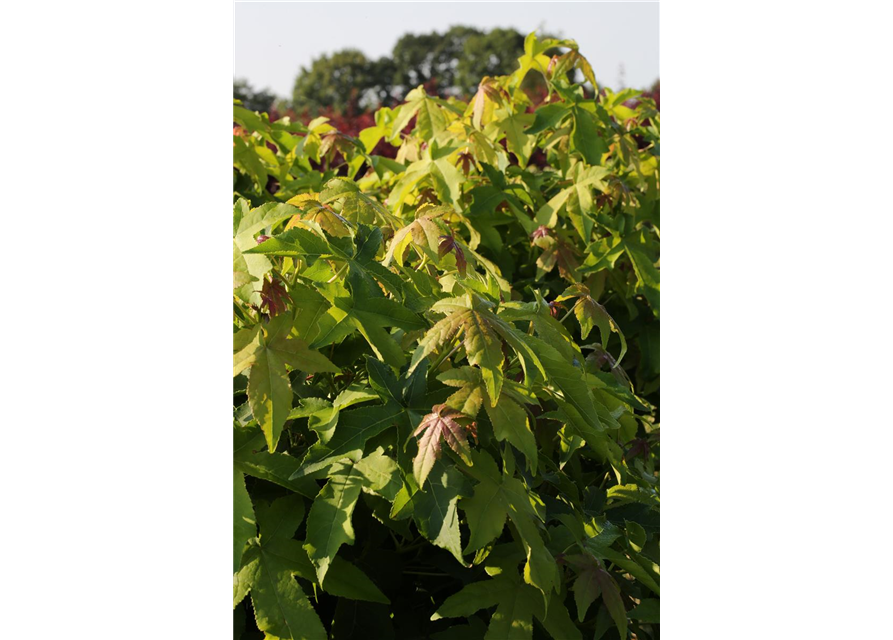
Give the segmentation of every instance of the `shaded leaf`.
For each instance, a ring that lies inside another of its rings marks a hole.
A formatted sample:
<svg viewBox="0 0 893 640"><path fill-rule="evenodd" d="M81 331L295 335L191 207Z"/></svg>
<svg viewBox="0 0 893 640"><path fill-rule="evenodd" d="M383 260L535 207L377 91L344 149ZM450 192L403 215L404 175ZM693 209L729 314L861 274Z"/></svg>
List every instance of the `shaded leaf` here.
<svg viewBox="0 0 893 640"><path fill-rule="evenodd" d="M244 477L241 472L234 470L234 531L233 535L234 543L234 572L238 571L241 561L243 551L246 543L257 534L254 510L251 500L245 487Z"/></svg>
<svg viewBox="0 0 893 640"><path fill-rule="evenodd" d="M304 546L311 561L316 569L319 582L325 586L325 577L339 547L343 544L353 544L354 536L351 517L362 488L364 474L351 462L334 464L329 473L329 480L315 500L308 516L306 540Z"/></svg>

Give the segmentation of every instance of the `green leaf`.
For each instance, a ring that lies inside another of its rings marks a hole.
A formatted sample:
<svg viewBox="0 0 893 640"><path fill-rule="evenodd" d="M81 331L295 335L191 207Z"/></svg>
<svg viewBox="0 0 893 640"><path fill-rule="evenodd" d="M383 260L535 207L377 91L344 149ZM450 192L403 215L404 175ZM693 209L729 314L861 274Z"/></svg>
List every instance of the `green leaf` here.
<svg viewBox="0 0 893 640"><path fill-rule="evenodd" d="M555 399L565 412L575 430L584 438L599 438L596 432L602 431L593 398L581 369L566 361L554 347L537 338L528 336L525 340L537 354L546 372L546 383L556 391Z"/></svg>
<svg viewBox="0 0 893 640"><path fill-rule="evenodd" d="M244 556L242 565L235 577L236 596L234 606L250 592L252 598L257 626L263 632L276 638L298 640L327 640L328 636L318 616L293 576L294 570L276 555L267 551L262 545L250 545Z"/></svg>
<svg viewBox="0 0 893 640"><path fill-rule="evenodd" d="M309 478L289 479L299 469L302 463L294 457L279 453L271 453L262 450L265 446L265 436L258 427L234 428L234 448L233 459L235 469L245 474L268 481L312 499L318 493L319 488L315 481Z"/></svg>
<svg viewBox="0 0 893 640"><path fill-rule="evenodd" d="M628 612L628 617L639 622L649 624L659 624L660 620L660 601L656 599L645 598L640 601L639 605Z"/></svg>
<svg viewBox="0 0 893 640"><path fill-rule="evenodd" d="M634 268L637 278L642 287L645 296L654 311L655 316L659 316L659 299L660 291L659 272L651 260L643 250L628 243L625 243L626 252L630 259Z"/></svg>
<svg viewBox="0 0 893 640"><path fill-rule="evenodd" d="M607 152L607 147L604 141L598 134L598 128L594 117L589 111L575 106L573 113L574 125L571 138L575 150L580 152L587 163L591 165L600 165L602 156Z"/></svg>
<svg viewBox="0 0 893 640"><path fill-rule="evenodd" d="M464 343L469 364L480 366L482 375L491 403L495 404L499 397L504 382L502 342L498 334L482 313L476 310L472 310L465 323Z"/></svg>
<svg viewBox="0 0 893 640"><path fill-rule="evenodd" d="M655 506L659 505L659 498L654 490L645 489L635 484L630 484L626 485L616 485L608 489L607 496L611 501L636 502Z"/></svg>
<svg viewBox="0 0 893 640"><path fill-rule="evenodd" d="M325 468L347 456L359 460L366 441L394 425L403 413L403 408L393 402L385 405L368 406L340 413L339 422L331 439L327 443L318 442L310 447L299 469L292 474L290 479L296 479Z"/></svg>
<svg viewBox="0 0 893 640"><path fill-rule="evenodd" d="M293 574L319 585L316 569L300 542L292 538L304 516L304 502L299 496L292 495L277 500L269 505L262 505L258 512L258 519L261 529L260 548L263 553L272 557ZM347 561L335 556L326 574L325 591L333 595L388 604L389 600L364 573Z"/></svg>
<svg viewBox="0 0 893 640"><path fill-rule="evenodd" d="M553 601L548 608L547 614L544 618L538 615L538 617L548 633L554 638L560 638L568 640L582 640L582 635L579 629L575 625L566 607L563 602L557 602Z"/></svg>
<svg viewBox="0 0 893 640"><path fill-rule="evenodd" d="M336 596L358 600L387 604L391 602L364 572L348 561L338 556L333 559L326 574L325 587L320 587L316 571L300 541L292 539L278 538L266 544L268 551L276 555L291 568L295 575L315 584L327 593Z"/></svg>
<svg viewBox="0 0 893 640"><path fill-rule="evenodd" d="M465 480L459 471L440 460L435 462L428 476L428 481L423 490L417 491L412 497L404 512L399 515L404 516L410 512L421 534L435 545L448 551L464 566L468 566L463 557L461 546L458 511L457 507L459 498L465 495Z"/></svg>
<svg viewBox="0 0 893 640"><path fill-rule="evenodd" d="M266 340L258 332L259 342L249 374L248 397L252 412L265 434L270 452L275 451L279 438L292 406L292 390L285 365L307 372L341 372L325 356L308 348L303 340L287 338L292 324L292 315L284 314L272 319L266 330Z"/></svg>
<svg viewBox="0 0 893 640"><path fill-rule="evenodd" d="M482 548L500 536L504 528L507 514L501 483L496 481L478 483L474 488L474 496L461 500L461 506L465 513L471 534L464 553L470 553Z"/></svg>
<svg viewBox="0 0 893 640"><path fill-rule="evenodd" d="M301 570L281 549L283 543L288 543L303 518L303 500L298 496L293 495L258 508L257 520L260 527L260 537L250 542L243 556L241 566L234 579L234 607L250 592L258 628L271 636L297 640L306 638L326 640L327 635L318 616L293 576Z"/></svg>
<svg viewBox="0 0 893 640"><path fill-rule="evenodd" d="M596 555L608 560L624 570L657 595L660 595L660 589L658 584L655 580L641 565L618 552L612 549L603 549L599 550L593 549L587 545Z"/></svg>
<svg viewBox="0 0 893 640"><path fill-rule="evenodd" d="M383 449L379 448L358 462L355 467L357 472L363 476L363 488L376 493L392 502L403 485L398 466L394 459L384 454Z"/></svg>
<svg viewBox="0 0 893 640"><path fill-rule="evenodd" d="M506 342L517 352L526 374L532 365L543 371L535 352L524 341L522 335L508 323L486 308L487 304L472 296L464 296L460 298L441 300L431 309L441 313L448 312L447 316L435 324L425 335L414 352L410 365L410 372L433 351L452 340L460 330L464 331L464 345L468 362L479 367L492 405L497 402L504 383L502 341Z"/></svg>
<svg viewBox="0 0 893 640"><path fill-rule="evenodd" d="M366 369L369 376L369 383L376 392L382 401L386 402L390 401L402 403L402 390L392 368L376 359L367 356L365 359L366 363Z"/></svg>
<svg viewBox="0 0 893 640"><path fill-rule="evenodd" d="M526 412L519 404L503 395L498 401L495 407L486 406L487 412L492 424L496 438L501 441L507 441L521 451L527 459L530 467L531 473L535 474L537 466L537 449L536 440L528 425L528 417Z"/></svg>
<svg viewBox="0 0 893 640"><path fill-rule="evenodd" d="M264 347L259 350L249 374L248 397L253 414L263 430L269 450L274 452L292 405L292 389L287 375L285 363L277 351Z"/></svg>
<svg viewBox="0 0 893 640"><path fill-rule="evenodd" d="M555 601L545 610L542 599L535 589L506 574L501 574L493 579L471 583L445 601L432 616L432 620L453 617L467 617L484 608L497 607L491 618L485 640L520 640L533 637L533 620L534 616L541 622L553 638L564 640L581 640L582 636L573 624L563 603Z"/></svg>
<svg viewBox="0 0 893 640"><path fill-rule="evenodd" d="M524 132L530 135L535 135L547 129L555 128L559 123L571 110L563 103L556 103L543 106L536 109L534 123Z"/></svg>
<svg viewBox="0 0 893 640"><path fill-rule="evenodd" d="M545 546L539 532L542 516L531 506L531 498L525 486L518 480L505 473L500 474L492 458L485 452L472 450L473 465L466 472L480 482L474 486L474 497L460 501L460 507L465 511L471 534L466 553L480 549L499 536L508 515L517 529L526 550L527 560L524 571L524 581L542 591L544 602L548 602L551 592L559 588L559 573L554 559Z"/></svg>
<svg viewBox="0 0 893 640"><path fill-rule="evenodd" d="M327 300L314 289L300 283L289 284L289 293L295 307L295 320L293 330L295 336L310 343L316 338L319 330L319 322L330 306Z"/></svg>
<svg viewBox="0 0 893 640"><path fill-rule="evenodd" d="M348 321L359 330L380 359L393 366L399 367L406 363L406 359L402 349L393 337L383 328L388 327L398 327L408 331L425 328L426 324L420 317L393 300L382 298L367 298L354 299L348 298L335 298L335 306L344 314Z"/></svg>
<svg viewBox="0 0 893 640"><path fill-rule="evenodd" d="M602 567L601 563L592 556L587 554L569 556L565 558L566 562L577 569L577 576L574 582L573 588L578 614L578 619L582 622L585 618L587 610L594 600L601 596L606 607L619 631L621 638L626 638L627 617L620 593L619 587L611 574Z"/></svg>
<svg viewBox="0 0 893 640"><path fill-rule="evenodd" d="M422 99L418 108L417 128L423 139L428 141L446 128L446 119L438 106L431 99Z"/></svg>
<svg viewBox="0 0 893 640"><path fill-rule="evenodd" d="M499 122L498 126L504 131L506 136L508 149L515 154L521 167L525 167L529 161L531 152L535 143L535 139L524 130L524 126L530 122L531 118L526 115L515 114L510 115Z"/></svg>
<svg viewBox="0 0 893 640"><path fill-rule="evenodd" d="M480 370L470 367L462 367L457 369L451 369L439 375L437 379L449 386L460 386L459 390L452 394L446 401L447 405L472 418L476 417L483 403L486 391L482 383Z"/></svg>
<svg viewBox="0 0 893 640"><path fill-rule="evenodd" d="M626 338L618 325L603 306L591 297L589 289L585 286L580 284L575 284L570 287L560 296L556 300L561 301L578 297L573 309L581 328L581 338L585 340L594 326L598 327L601 339L602 348L607 349L611 332L617 333L621 343L621 351L614 364L618 365L623 358L627 350Z"/></svg>
<svg viewBox="0 0 893 640"><path fill-rule="evenodd" d="M325 576L338 549L343 544L353 544L354 534L351 517L363 485L363 475L352 462L334 464L329 473L329 480L314 501L308 517L306 540L304 546L312 563L316 569L319 582L325 586Z"/></svg>
<svg viewBox="0 0 893 640"><path fill-rule="evenodd" d="M603 190L607 188L603 180L610 173L604 166L592 166L582 170L578 170L572 179L574 184L562 190L537 210L536 219L537 224L553 227L558 223L558 213L572 194L579 194L580 189L587 187L595 187ZM582 165L576 165L582 169Z"/></svg>
<svg viewBox="0 0 893 640"><path fill-rule="evenodd" d="M257 354L263 347L263 336L259 325L249 329L244 329L234 334L233 339L234 346L233 365L233 376L237 375L255 363Z"/></svg>
<svg viewBox="0 0 893 640"><path fill-rule="evenodd" d="M474 188L470 193L472 201L468 214L473 220L477 216L482 216L494 213L496 207L507 199L506 193L493 186L486 185Z"/></svg>
<svg viewBox="0 0 893 640"><path fill-rule="evenodd" d="M595 570L595 578L596 582L600 588L603 601L618 629L621 638L626 638L627 620L625 608L622 601L619 588L613 577L605 570L599 568Z"/></svg>
<svg viewBox="0 0 893 640"><path fill-rule="evenodd" d="M258 245L242 252L242 253L305 258L312 260L323 257L331 257L335 255L335 251L326 241L304 228L296 226L282 233L272 237Z"/></svg>
<svg viewBox="0 0 893 640"><path fill-rule="evenodd" d="M630 545L636 552L641 552L647 540L647 535L643 527L634 521L626 521L627 538Z"/></svg>
<svg viewBox="0 0 893 640"><path fill-rule="evenodd" d="M241 472L234 470L234 531L233 535L234 543L234 573L239 570L243 551L248 540L257 535L255 515L252 503L245 486L244 477Z"/></svg>
<svg viewBox="0 0 893 640"><path fill-rule="evenodd" d="M242 214L237 228L234 234L235 241L243 251L255 245L254 236L262 231L269 229L299 213L299 209L293 205L281 203L268 203Z"/></svg>

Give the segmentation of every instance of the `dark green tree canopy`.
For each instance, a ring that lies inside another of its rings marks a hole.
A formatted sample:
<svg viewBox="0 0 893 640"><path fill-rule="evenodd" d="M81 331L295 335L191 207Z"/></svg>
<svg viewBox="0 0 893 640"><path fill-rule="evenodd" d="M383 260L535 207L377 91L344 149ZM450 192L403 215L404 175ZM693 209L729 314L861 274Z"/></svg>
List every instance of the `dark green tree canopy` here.
<svg viewBox="0 0 893 640"><path fill-rule="evenodd" d="M524 35L512 29L496 29L486 32L472 27L454 26L444 33L406 34L398 40L390 56L371 61L361 52L349 49L315 59L309 68L302 68L295 82L292 106L298 111L316 112L322 108L332 108L337 111L390 104L402 100L407 92L418 85L426 85L428 91L443 96L473 96L481 77L508 74L517 66L517 58L523 54Z"/></svg>
<svg viewBox="0 0 893 640"><path fill-rule="evenodd" d="M457 62L455 84L466 94L473 94L480 79L486 76L495 76L508 74L517 67L517 60L524 52L524 35L512 29L494 29L487 33L472 34L464 41L462 50Z"/></svg>
<svg viewBox="0 0 893 640"><path fill-rule="evenodd" d="M269 111L271 107L276 99L275 95L266 90L256 90L244 79L234 80L233 89L233 98L241 101L244 107L251 111L255 111L264 112Z"/></svg>
<svg viewBox="0 0 893 640"><path fill-rule="evenodd" d="M330 107L340 112L382 102L386 98L392 68L388 60L370 61L360 50L347 49L330 55L324 55L313 61L309 69L303 68L296 79L293 94L294 105L296 109L314 112L322 108Z"/></svg>

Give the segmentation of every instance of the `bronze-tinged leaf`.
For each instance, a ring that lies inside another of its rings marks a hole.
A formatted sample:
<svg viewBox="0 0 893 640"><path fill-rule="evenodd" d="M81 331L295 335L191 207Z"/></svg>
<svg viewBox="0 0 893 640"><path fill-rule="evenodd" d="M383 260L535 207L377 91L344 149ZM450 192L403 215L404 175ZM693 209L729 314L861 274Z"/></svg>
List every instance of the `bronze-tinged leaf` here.
<svg viewBox="0 0 893 640"><path fill-rule="evenodd" d="M262 307L266 306L270 317L274 317L287 310L287 302L291 300L289 295L284 285L278 278L273 277L269 280L265 279L260 293L262 301Z"/></svg>
<svg viewBox="0 0 893 640"><path fill-rule="evenodd" d="M467 441L465 428L455 420L466 416L444 404L432 406L432 412L426 415L414 432L414 436L421 436L419 443L419 450L413 462L413 472L421 488L435 463L441 454L441 438L467 463L471 465L470 456L470 448Z"/></svg>
<svg viewBox="0 0 893 640"><path fill-rule="evenodd" d="M532 244L541 248L545 248L547 245L542 244L542 240L550 236L551 232L549 228L544 225L540 225L531 235L532 240ZM541 242L536 242L539 240Z"/></svg>
<svg viewBox="0 0 893 640"><path fill-rule="evenodd" d="M646 457L650 454L651 448L647 440L640 438L636 438L626 444L630 446L624 454L624 460L629 461L638 456Z"/></svg>
<svg viewBox="0 0 893 640"><path fill-rule="evenodd" d="M578 619L582 622L591 603L597 598L601 596L605 606L618 629L622 638L626 637L627 618L619 587L610 573L606 571L599 560L587 553L581 555L567 556L563 558L564 563L573 567L577 572L577 577L572 588L574 594L578 612Z"/></svg>
<svg viewBox="0 0 893 640"><path fill-rule="evenodd" d="M544 250L536 262L538 269L545 273L550 272L557 264L561 277L575 283L577 276L576 270L579 266L576 250L573 245L564 240L561 236L548 235L548 228L543 231L534 231L532 244Z"/></svg>
<svg viewBox="0 0 893 640"><path fill-rule="evenodd" d="M578 298L573 309L581 328L581 338L585 340L588 336L593 327L598 327L601 338L602 349L606 349L611 332L618 334L621 344L621 351L616 361L604 350L602 357L607 357L613 372L627 351L626 341L623 333L617 324L604 307L592 297L589 289L584 284L573 284L555 301L561 301Z"/></svg>
<svg viewBox="0 0 893 640"><path fill-rule="evenodd" d="M466 268L467 264L464 252L453 236L449 235L441 235L439 239L441 240L438 249L438 257L443 257L448 253L453 252L455 256L457 269L462 276L466 277Z"/></svg>
<svg viewBox="0 0 893 640"><path fill-rule="evenodd" d="M456 245L455 240L452 236L448 235L441 235L439 238L441 241L438 247L438 257L442 257L448 253L453 250Z"/></svg>

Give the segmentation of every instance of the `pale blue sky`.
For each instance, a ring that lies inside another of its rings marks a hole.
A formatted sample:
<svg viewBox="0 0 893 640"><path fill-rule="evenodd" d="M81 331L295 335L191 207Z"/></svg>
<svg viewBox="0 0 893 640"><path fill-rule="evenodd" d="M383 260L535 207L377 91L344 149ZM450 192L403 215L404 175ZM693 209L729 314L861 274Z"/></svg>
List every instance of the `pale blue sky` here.
<svg viewBox="0 0 893 640"><path fill-rule="evenodd" d="M658 2L478 2L470 3L448 2L235 2L234 78L247 78L256 89L267 88L282 97L290 97L294 80L301 66L308 66L314 57L348 47L359 49L371 59L388 55L399 37L406 33L444 32L451 26L460 24L487 30L497 27L514 28L523 33L541 29L578 41L581 51L590 61L600 83L616 88L622 84L628 87L647 88L659 77ZM624 77L619 74L622 64Z"/></svg>

